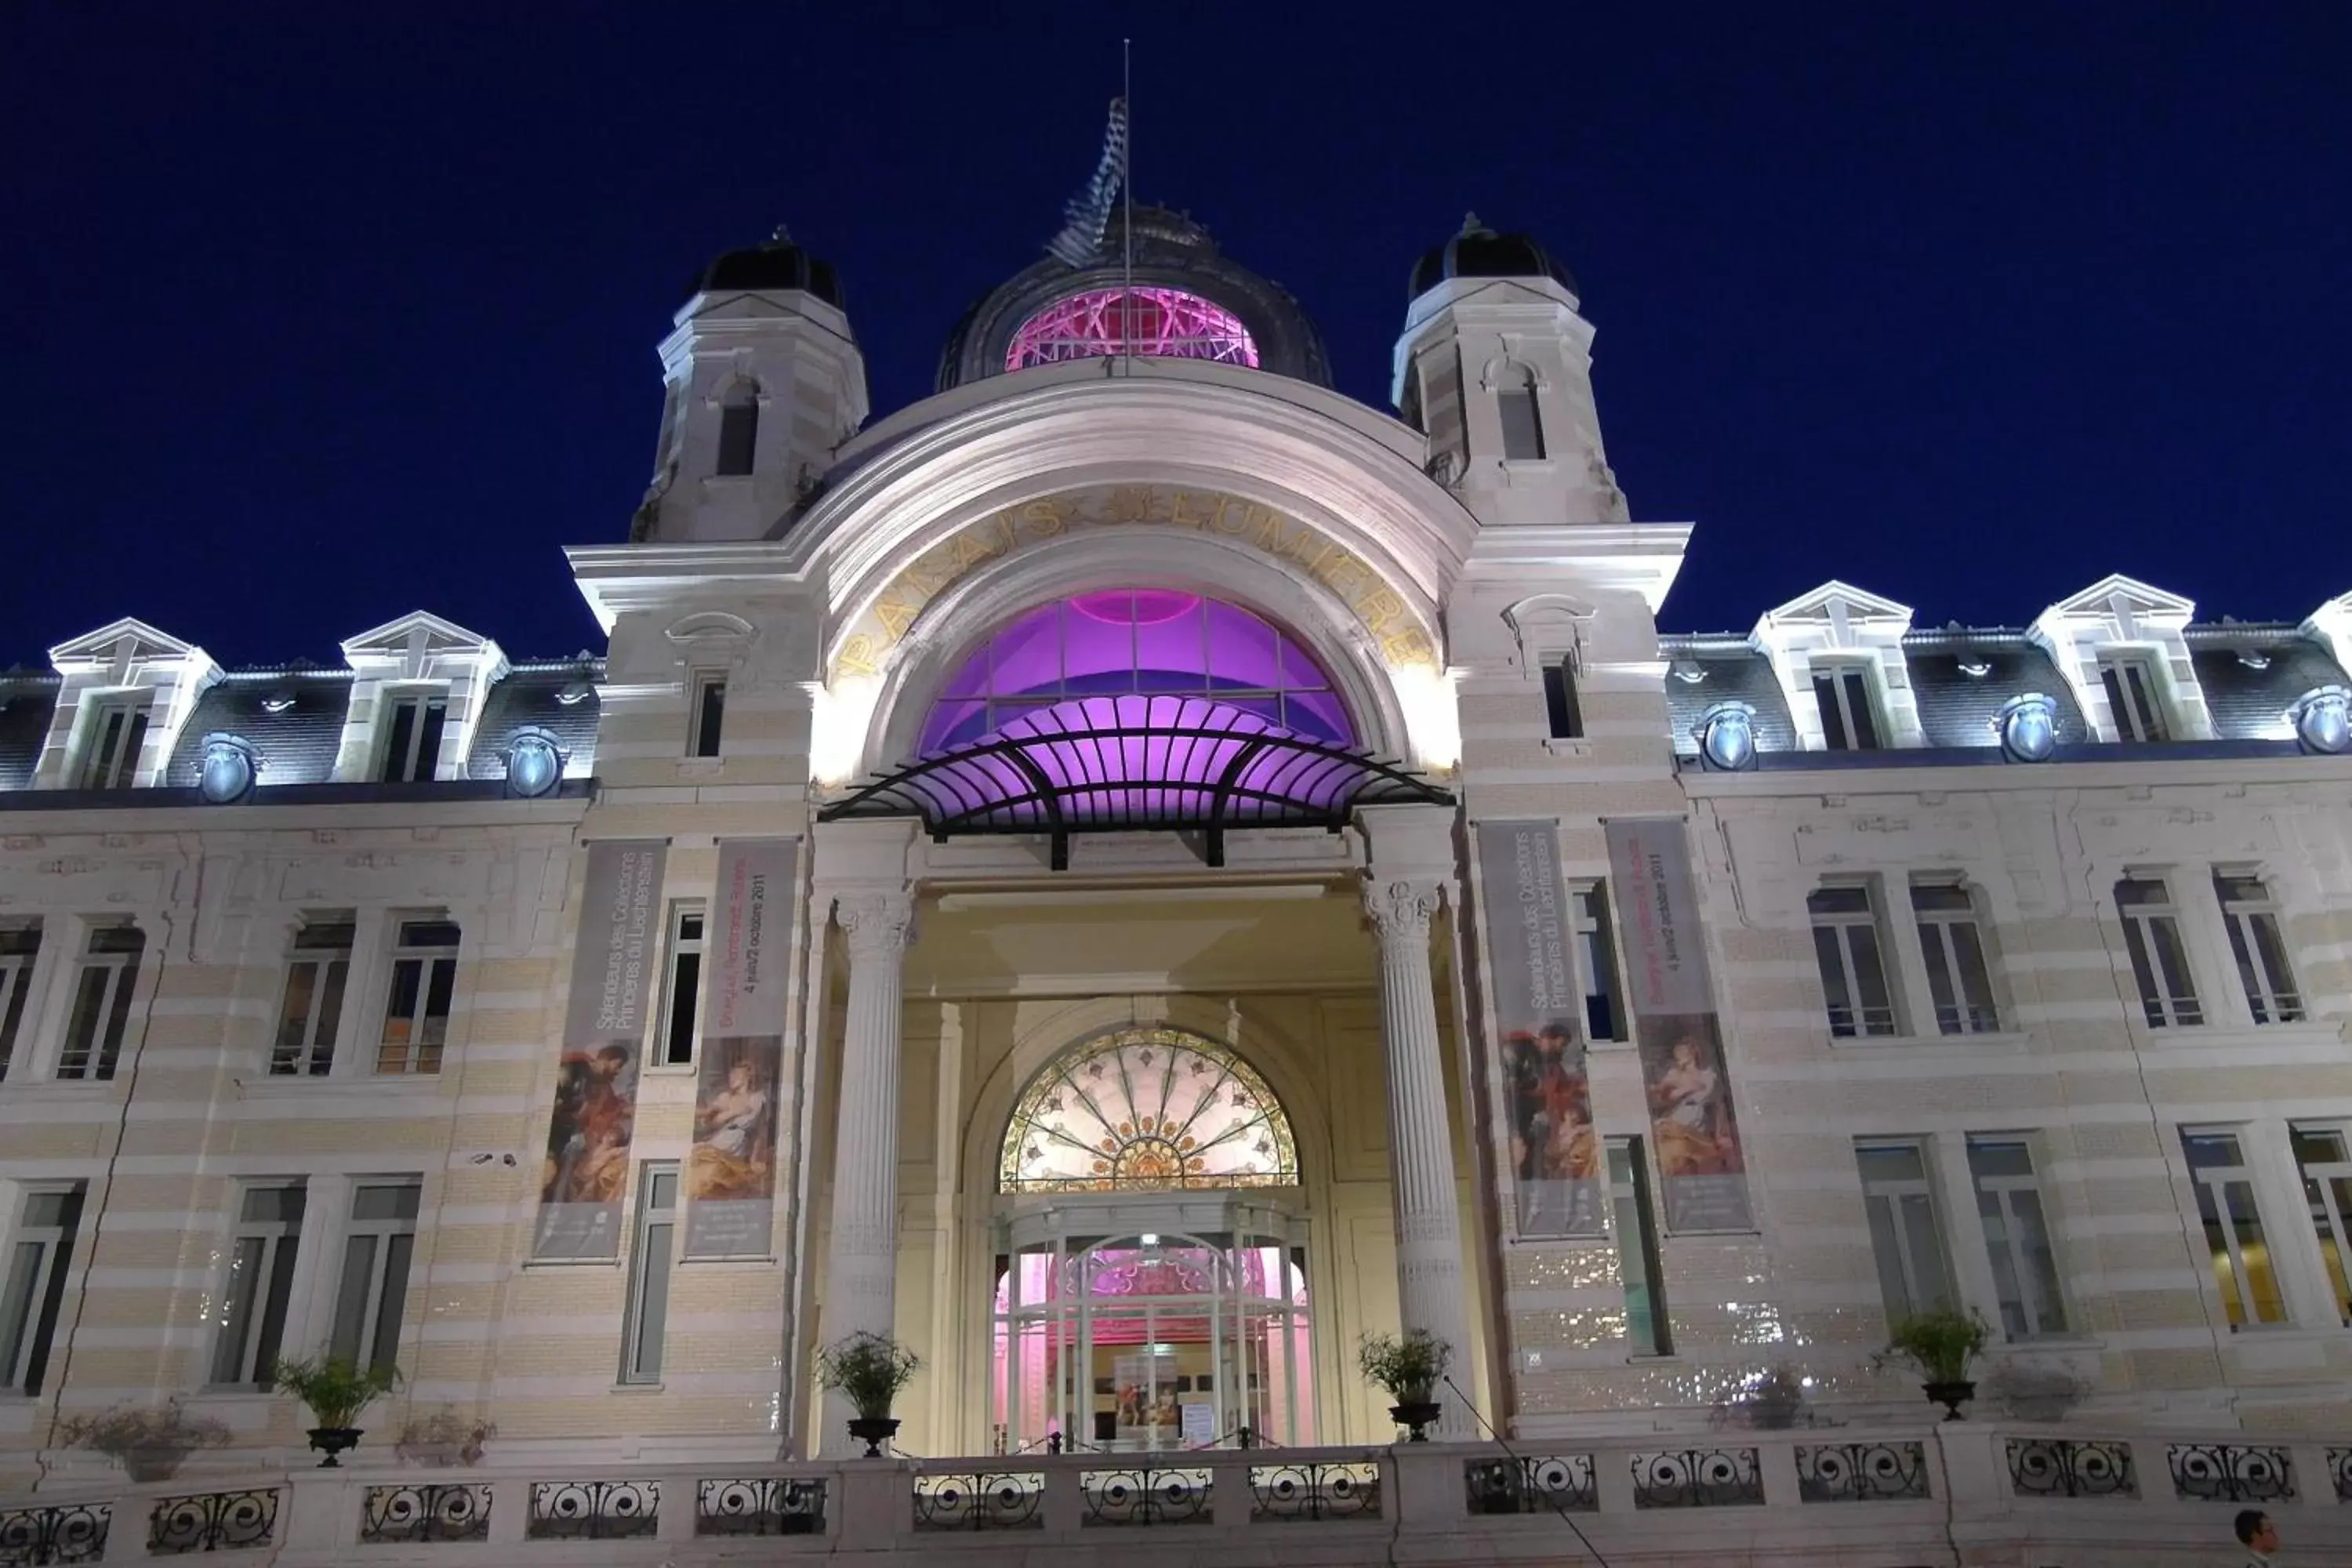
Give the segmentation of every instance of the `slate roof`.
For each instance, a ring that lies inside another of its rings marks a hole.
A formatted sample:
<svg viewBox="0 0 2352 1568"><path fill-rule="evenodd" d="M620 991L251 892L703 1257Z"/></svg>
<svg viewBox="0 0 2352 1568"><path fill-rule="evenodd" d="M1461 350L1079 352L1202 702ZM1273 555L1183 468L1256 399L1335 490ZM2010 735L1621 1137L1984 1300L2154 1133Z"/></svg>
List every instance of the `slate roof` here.
<svg viewBox="0 0 2352 1568"><path fill-rule="evenodd" d="M526 728L540 728L551 733L568 760L567 773L575 773L593 768L600 707L594 685L602 678L602 661L575 659L517 664L491 689L475 734L467 763L467 776L479 780L505 779L505 755L513 733ZM579 700L569 704L559 700L566 691L579 691Z"/></svg>
<svg viewBox="0 0 2352 1568"><path fill-rule="evenodd" d="M27 674L13 673L0 676L0 790L20 790L29 788L53 716L59 679L51 673Z"/></svg>
<svg viewBox="0 0 2352 1568"><path fill-rule="evenodd" d="M2321 643L2289 626L2226 624L2188 628L2190 658L2219 739L2293 739L2294 729L2286 714L2297 700L2318 687L2352 685L2352 680Z"/></svg>
<svg viewBox="0 0 2352 1568"><path fill-rule="evenodd" d="M215 731L235 734L253 744L258 756L257 783L268 785L326 783L331 778L353 680L348 670L292 671L273 669L227 672L203 693L177 739L163 781L168 786L194 786L201 772L204 737ZM290 695L292 707L272 713L267 705Z"/></svg>
<svg viewBox="0 0 2352 1568"><path fill-rule="evenodd" d="M2036 692L2053 700L2059 745L2084 744L2093 739L2072 690L2047 651L2018 631L2000 629L1913 632L1904 638L1905 659L1927 745L1934 748L1998 746L1995 721L2001 707L2015 697Z"/></svg>
<svg viewBox="0 0 2352 1568"><path fill-rule="evenodd" d="M1759 752L1789 752L1799 747L1796 730L1783 692L1768 657L1749 647L1744 637L1668 637L1660 638L1661 653L1669 665L1665 684L1675 750L1685 755L1697 755L1696 731L1707 711L1721 702L1738 700L1754 708L1753 732ZM1692 668L1704 673L1697 682L1684 678Z"/></svg>

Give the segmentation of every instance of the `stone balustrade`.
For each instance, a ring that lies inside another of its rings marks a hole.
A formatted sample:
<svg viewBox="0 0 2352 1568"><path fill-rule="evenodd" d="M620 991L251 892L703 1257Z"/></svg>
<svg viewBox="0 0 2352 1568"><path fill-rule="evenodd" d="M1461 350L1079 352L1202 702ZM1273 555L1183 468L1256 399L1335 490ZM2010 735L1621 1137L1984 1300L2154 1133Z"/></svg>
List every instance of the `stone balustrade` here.
<svg viewBox="0 0 2352 1568"><path fill-rule="evenodd" d="M1969 1423L1904 1429L1835 1427L1476 1444L876 1461L828 1459L757 1464L404 1468L394 1465L245 1472L210 1468L160 1483L99 1488L70 1475L36 1494L0 1500L0 1568L242 1552L278 1568L358 1563L457 1568L580 1563L691 1565L821 1554L996 1564L1092 1563L1107 1547L1135 1562L1170 1561L1470 1563L1838 1563L1846 1568L1948 1563L2133 1568L2219 1561L2239 1506L2271 1511L2300 1561L2352 1561L2352 1434L2334 1440Z"/></svg>

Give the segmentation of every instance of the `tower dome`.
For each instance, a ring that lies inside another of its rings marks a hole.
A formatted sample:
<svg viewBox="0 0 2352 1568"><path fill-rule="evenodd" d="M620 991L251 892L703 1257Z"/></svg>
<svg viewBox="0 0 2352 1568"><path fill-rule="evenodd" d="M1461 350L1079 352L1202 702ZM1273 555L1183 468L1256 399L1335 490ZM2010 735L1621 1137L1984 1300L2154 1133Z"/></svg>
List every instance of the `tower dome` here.
<svg viewBox="0 0 2352 1568"><path fill-rule="evenodd" d="M729 251L717 258L696 279L687 290L689 298L698 293L729 291L791 290L804 291L838 310L845 308L838 276L833 266L792 241L781 226L772 239L755 247Z"/></svg>
<svg viewBox="0 0 2352 1568"><path fill-rule="evenodd" d="M1442 282L1454 279L1545 277L1555 280L1572 294L1577 291L1575 281L1565 267L1555 260L1539 242L1527 235L1499 235L1483 224L1474 213L1466 215L1460 233L1424 254L1412 271L1410 297L1416 299Z"/></svg>
<svg viewBox="0 0 2352 1568"><path fill-rule="evenodd" d="M1127 213L1114 207L1100 242L1076 268L1050 257L1033 264L975 303L954 328L944 349L938 381L940 391L982 377L1055 361L1121 354L1131 342L1138 356L1187 358L1244 365L1328 385L1331 380L1319 333L1285 289L1223 256L1205 227L1186 215L1157 206L1134 208L1133 294L1126 287Z"/></svg>

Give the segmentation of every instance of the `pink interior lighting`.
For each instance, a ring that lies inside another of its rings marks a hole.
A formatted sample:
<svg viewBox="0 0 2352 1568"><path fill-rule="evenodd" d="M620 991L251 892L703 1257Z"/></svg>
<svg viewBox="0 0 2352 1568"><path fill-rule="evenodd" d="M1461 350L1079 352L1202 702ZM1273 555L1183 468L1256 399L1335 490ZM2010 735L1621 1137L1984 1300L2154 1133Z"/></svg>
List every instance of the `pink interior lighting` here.
<svg viewBox="0 0 2352 1568"><path fill-rule="evenodd" d="M1140 286L1129 290L1115 287L1084 291L1054 302L1022 324L1007 347L1007 371L1072 360L1118 355L1127 353L1130 329L1136 356L1196 359L1257 368L1260 362L1255 342L1236 315L1201 297L1174 288Z"/></svg>

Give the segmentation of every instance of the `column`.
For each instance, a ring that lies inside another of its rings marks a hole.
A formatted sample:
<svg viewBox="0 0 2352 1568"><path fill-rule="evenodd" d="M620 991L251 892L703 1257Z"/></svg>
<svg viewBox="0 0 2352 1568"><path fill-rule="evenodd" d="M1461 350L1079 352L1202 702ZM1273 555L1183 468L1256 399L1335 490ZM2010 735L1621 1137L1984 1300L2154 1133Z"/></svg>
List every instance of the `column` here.
<svg viewBox="0 0 2352 1568"><path fill-rule="evenodd" d="M822 1342L831 1343L861 1331L891 1336L895 1326L902 965L912 921L912 899L902 889L837 894L834 913L843 931L849 960L847 1014L836 1111L831 1219L822 1319ZM843 1426L850 1413L835 1394L829 1394L819 1443L823 1454L852 1451Z"/></svg>
<svg viewBox="0 0 2352 1568"><path fill-rule="evenodd" d="M1429 948L1431 921L1441 902L1442 882L1433 878L1382 878L1375 872L1367 879L1363 898L1379 939L1391 1148L1397 1226L1401 1315L1404 1328L1425 1330L1452 1347L1454 1382L1472 1393L1471 1345L1464 1309L1466 1293L1461 1255L1456 1191ZM1437 1434L1444 1438L1469 1438L1475 1430L1463 1395L1441 1385L1444 1411Z"/></svg>

